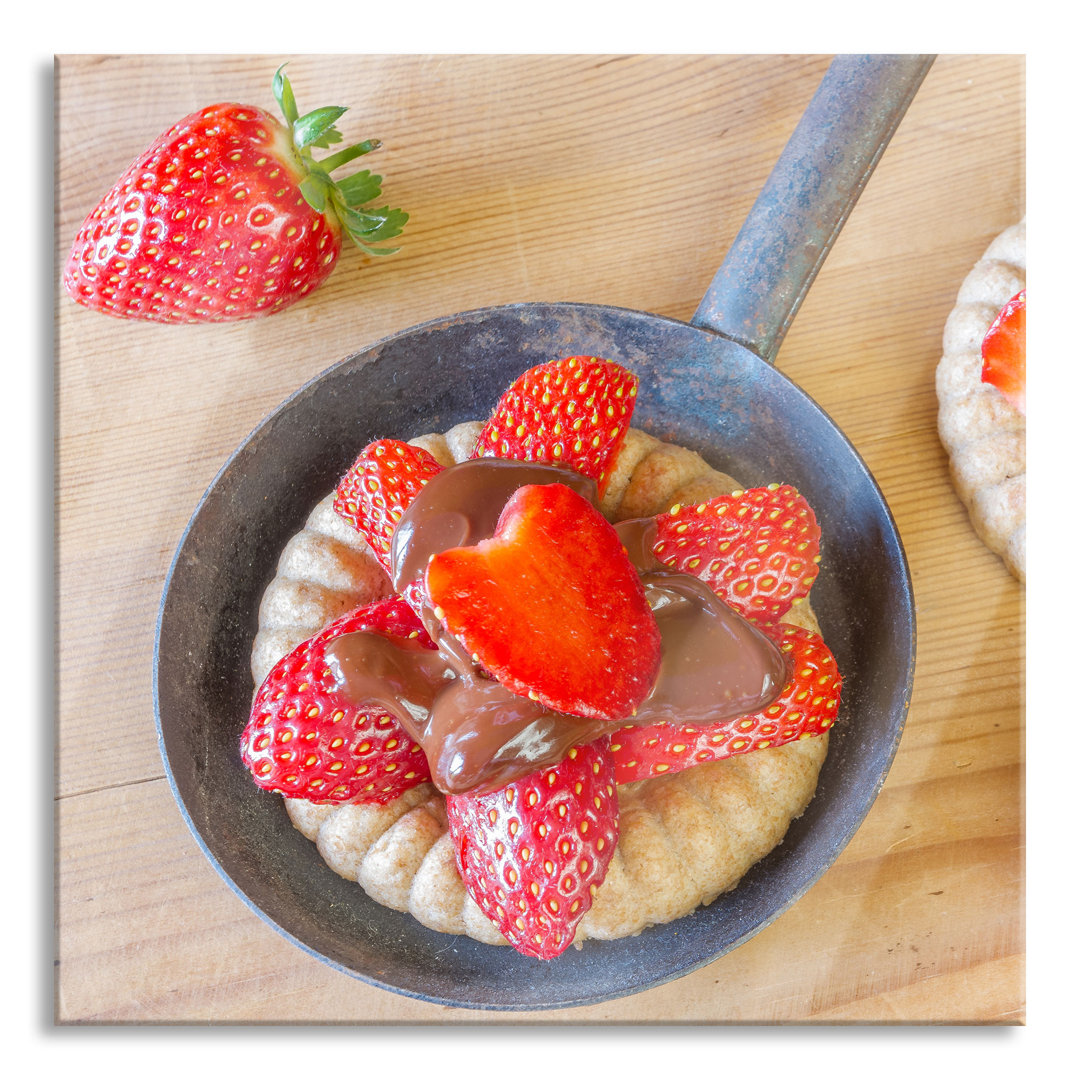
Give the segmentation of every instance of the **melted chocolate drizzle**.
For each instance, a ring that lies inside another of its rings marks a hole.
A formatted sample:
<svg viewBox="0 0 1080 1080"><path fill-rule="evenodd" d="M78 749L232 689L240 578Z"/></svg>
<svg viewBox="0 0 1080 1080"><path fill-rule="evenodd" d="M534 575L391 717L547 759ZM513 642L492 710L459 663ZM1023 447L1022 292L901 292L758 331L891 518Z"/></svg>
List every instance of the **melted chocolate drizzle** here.
<svg viewBox="0 0 1080 1080"><path fill-rule="evenodd" d="M332 642L325 653L339 692L357 704L378 703L424 748L435 785L445 793L493 790L558 760L571 748L627 726L659 723L706 724L759 711L778 696L786 678L786 664L776 644L722 602L701 580L665 568L653 555L654 518L622 522L615 525L631 560L639 572L662 638L662 663L655 685L635 716L617 721L598 721L551 711L486 676L461 645L426 607L422 617L436 650L412 643L397 643L371 632L343 635ZM398 593L421 575L430 556L448 548L475 544L493 535L502 509L515 490L527 484L564 483L598 505L595 482L557 467L480 457L451 467L432 478L406 511L394 532L391 551L393 584Z"/></svg>

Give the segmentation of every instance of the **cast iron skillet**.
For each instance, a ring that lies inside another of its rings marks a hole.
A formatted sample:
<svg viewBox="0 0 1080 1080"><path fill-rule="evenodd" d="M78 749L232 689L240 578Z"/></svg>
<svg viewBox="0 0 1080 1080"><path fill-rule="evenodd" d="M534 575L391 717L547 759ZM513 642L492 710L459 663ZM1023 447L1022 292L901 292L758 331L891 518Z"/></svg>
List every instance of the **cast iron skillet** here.
<svg viewBox="0 0 1080 1080"><path fill-rule="evenodd" d="M842 57L835 59L690 325L631 310L574 303L518 304L458 314L418 326L369 346L306 384L259 425L222 468L192 517L169 571L156 632L154 687L159 742L172 788L190 828L213 865L253 910L298 946L342 972L401 994L443 1004L484 1009L525 1010L583 1005L638 992L694 970L750 938L795 902L829 867L856 831L880 789L901 737L913 675L915 630L911 585L902 545L882 494L855 450L824 413L771 364L793 314L931 63L928 57ZM428 931L408 915L386 910L325 866L314 845L291 826L279 798L257 790L241 764L237 743L251 704L249 661L259 602L283 547L366 442L382 436L405 438L487 416L504 387L531 365L569 354L596 354L628 366L642 381L634 422L660 438L691 447L748 486L782 480L804 492L824 527L822 570L814 591L815 608L844 678L843 706L815 798L779 848L752 869L734 891L679 921L618 942L592 942L543 964L511 950Z"/></svg>

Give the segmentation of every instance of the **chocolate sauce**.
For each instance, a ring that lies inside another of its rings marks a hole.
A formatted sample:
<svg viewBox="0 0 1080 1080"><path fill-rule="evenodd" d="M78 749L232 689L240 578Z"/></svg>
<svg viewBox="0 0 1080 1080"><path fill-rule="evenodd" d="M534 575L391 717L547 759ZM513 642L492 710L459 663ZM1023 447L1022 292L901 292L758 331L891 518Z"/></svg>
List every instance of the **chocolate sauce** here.
<svg viewBox="0 0 1080 1080"><path fill-rule="evenodd" d="M439 651L418 643L395 641L373 632L357 632L339 636L326 647L325 658L338 690L354 702L371 704L380 707L397 719L415 739L417 729L424 724L440 690L457 676L454 668Z"/></svg>
<svg viewBox="0 0 1080 1080"><path fill-rule="evenodd" d="M777 645L720 600L705 583L692 576L668 571L647 571L642 576L647 598L661 632L662 656L660 672L652 693L644 700L632 722L639 726L659 723L705 724L757 712L779 695L786 679L786 663Z"/></svg>
<svg viewBox="0 0 1080 1080"><path fill-rule="evenodd" d="M653 550L657 528L655 518L626 519L613 525L630 560L641 574L654 569L660 569L664 566L656 557Z"/></svg>
<svg viewBox="0 0 1080 1080"><path fill-rule="evenodd" d="M659 722L701 724L757 712L779 695L786 678L786 666L779 648L759 630L727 606L706 584L694 576L672 571L657 559L653 551L656 534L655 517L618 522L614 526L630 559L640 573L650 607L660 629L662 641L662 666L652 693L645 699L632 722L640 726Z"/></svg>
<svg viewBox="0 0 1080 1080"><path fill-rule="evenodd" d="M495 789L546 764L556 764L572 746L582 744L625 725L625 721L604 722L548 711L536 701L516 694L482 673L456 639L435 620L427 619L437 649L411 642L397 642L370 631L341 635L327 646L325 657L337 691L354 702L375 705L395 717L405 731L424 748L437 787L448 793Z"/></svg>
<svg viewBox="0 0 1080 1080"><path fill-rule="evenodd" d="M615 526L639 574L661 633L663 660L653 688L634 717L616 721L598 721L554 712L488 678L428 609L422 618L436 648L393 642L371 632L343 635L330 644L326 655L339 691L357 703L375 702L387 710L425 750L436 787L447 793L493 790L562 758L568 749L628 725L667 722L703 724L759 711L779 694L787 674L780 649L728 607L699 579L667 569L652 555L655 519L636 519ZM597 504L596 484L567 469L481 457L455 466L432 478L408 509L395 530L392 546L393 581L398 592L421 575L430 556L448 548L474 544L493 535L502 509L514 491L525 484L564 482Z"/></svg>
<svg viewBox="0 0 1080 1080"><path fill-rule="evenodd" d="M494 790L547 764L557 764L572 746L587 743L624 725L626 721L604 722L550 711L531 699L516 694L474 669L456 678L438 694L424 726L414 735L427 753L434 783L446 793Z"/></svg>
<svg viewBox="0 0 1080 1080"><path fill-rule="evenodd" d="M549 465L494 458L483 458L461 463L430 478L420 494L406 510L395 528L391 543L391 578L398 593L422 574L430 557L451 548L473 545L493 535L503 508L517 489L527 485L562 483L598 506L597 483L575 472Z"/></svg>

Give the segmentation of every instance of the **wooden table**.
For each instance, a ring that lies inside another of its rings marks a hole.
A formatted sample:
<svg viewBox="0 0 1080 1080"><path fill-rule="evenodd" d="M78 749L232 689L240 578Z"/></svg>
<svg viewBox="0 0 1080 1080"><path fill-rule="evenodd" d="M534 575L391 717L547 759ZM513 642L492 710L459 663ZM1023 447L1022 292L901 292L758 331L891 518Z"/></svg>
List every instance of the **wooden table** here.
<svg viewBox="0 0 1080 1080"><path fill-rule="evenodd" d="M454 1010L382 991L324 966L285 941L246 908L201 854L175 806L158 751L150 690L154 627L164 576L191 511L233 448L293 389L358 347L423 320L465 309L520 300L583 300L689 318L829 61L823 56L585 56L293 57L289 69L301 109L339 102L353 106L342 122L347 139L382 138L372 167L384 174L387 199L413 213L398 256L373 263L347 250L329 283L302 304L266 320L200 327L124 323L74 306L57 284L59 527L58 716L56 753L58 1022L520 1022L520 1016ZM627 999L527 1016L529 1022L925 1021L1019 1023L1025 1019L1022 835L1024 590L976 537L951 486L937 431L934 380L943 324L963 278L995 234L1025 214L1023 57L940 56L816 282L780 353L779 363L847 432L884 489L907 547L920 622L916 679L905 736L881 797L840 859L796 906L744 946L685 978ZM173 121L212 101L235 100L274 109L269 80L285 56L60 57L56 70L58 129L57 266L83 218L131 159Z"/></svg>

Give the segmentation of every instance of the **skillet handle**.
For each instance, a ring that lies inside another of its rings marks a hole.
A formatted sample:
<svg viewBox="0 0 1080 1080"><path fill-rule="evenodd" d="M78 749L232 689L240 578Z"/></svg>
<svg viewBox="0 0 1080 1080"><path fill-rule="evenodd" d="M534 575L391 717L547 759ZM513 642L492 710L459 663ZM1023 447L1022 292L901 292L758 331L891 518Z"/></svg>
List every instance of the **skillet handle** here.
<svg viewBox="0 0 1080 1080"><path fill-rule="evenodd" d="M690 323L738 342L771 364L810 286L935 58L927 55L844 55L835 57L807 109L778 160Z"/></svg>

